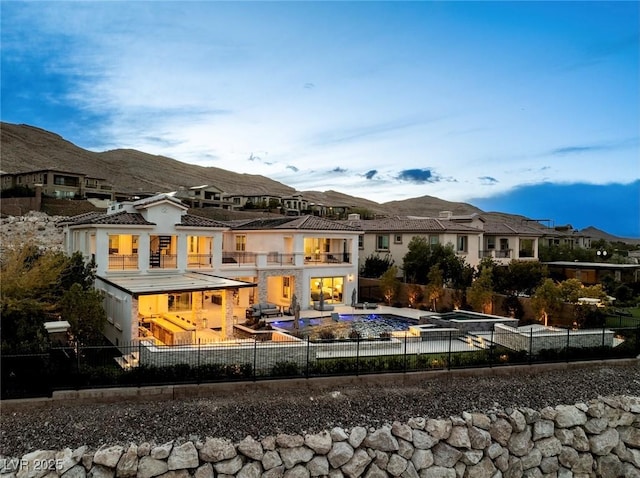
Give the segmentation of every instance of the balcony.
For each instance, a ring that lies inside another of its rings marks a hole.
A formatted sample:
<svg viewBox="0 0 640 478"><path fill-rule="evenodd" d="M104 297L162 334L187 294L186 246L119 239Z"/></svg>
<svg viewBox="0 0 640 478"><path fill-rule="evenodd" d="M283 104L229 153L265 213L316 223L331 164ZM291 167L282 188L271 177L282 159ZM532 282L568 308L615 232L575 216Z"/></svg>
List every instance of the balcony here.
<svg viewBox="0 0 640 478"><path fill-rule="evenodd" d="M109 254L108 261L108 270L136 270L139 268L138 263L138 254L125 255L123 254Z"/></svg>
<svg viewBox="0 0 640 478"><path fill-rule="evenodd" d="M256 265L256 253L243 251L234 251L232 252L222 252L222 264L225 265L233 264L236 265Z"/></svg>
<svg viewBox="0 0 640 478"><path fill-rule="evenodd" d="M212 258L210 254L188 254L187 259L187 268L212 268Z"/></svg>
<svg viewBox="0 0 640 478"><path fill-rule="evenodd" d="M291 265L295 263L295 254L287 254L276 252L271 252L267 254L266 261L268 265Z"/></svg>
<svg viewBox="0 0 640 478"><path fill-rule="evenodd" d="M149 264L149 268L172 269L177 269L177 254L165 254L153 253L150 255Z"/></svg>
<svg viewBox="0 0 640 478"><path fill-rule="evenodd" d="M495 249L489 249L485 250L479 250L479 257L482 258L507 259L510 259L512 256L512 250L510 249L499 250Z"/></svg>
<svg viewBox="0 0 640 478"><path fill-rule="evenodd" d="M337 253L318 253L305 256L304 261L305 264L348 264L351 262L350 257L350 253L342 252Z"/></svg>

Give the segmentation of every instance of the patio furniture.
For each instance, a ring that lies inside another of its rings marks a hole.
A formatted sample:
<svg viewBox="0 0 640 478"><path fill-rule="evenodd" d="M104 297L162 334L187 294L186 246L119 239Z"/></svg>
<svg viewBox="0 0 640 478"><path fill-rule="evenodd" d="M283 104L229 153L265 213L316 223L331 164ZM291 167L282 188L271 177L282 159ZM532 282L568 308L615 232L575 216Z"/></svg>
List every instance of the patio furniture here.
<svg viewBox="0 0 640 478"><path fill-rule="evenodd" d="M246 318L258 318L276 316L282 316L283 314L280 308L276 304L268 303L260 303L252 305L246 309Z"/></svg>

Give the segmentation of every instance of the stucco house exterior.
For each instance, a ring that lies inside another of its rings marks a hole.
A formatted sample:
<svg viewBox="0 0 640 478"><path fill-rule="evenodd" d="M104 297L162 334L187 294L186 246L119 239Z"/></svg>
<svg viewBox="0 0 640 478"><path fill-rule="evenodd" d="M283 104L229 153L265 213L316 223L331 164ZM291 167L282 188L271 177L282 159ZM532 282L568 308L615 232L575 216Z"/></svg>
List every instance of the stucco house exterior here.
<svg viewBox="0 0 640 478"><path fill-rule="evenodd" d="M507 264L512 260L538 260L538 241L542 233L536 229L527 225L519 225L488 222L478 215L455 216L448 212L442 212L438 218L414 217L396 217L368 220L362 220L356 214L344 223L358 227L363 231L359 246L360 250L359 259L362 266L370 255L389 256L401 270L403 259L408 251L408 246L412 238L418 236L426 238L429 244L452 245L457 255L465 260L467 264L476 267L484 257L490 257L499 264Z"/></svg>
<svg viewBox="0 0 640 478"><path fill-rule="evenodd" d="M130 202L112 203L106 213L90 213L70 218L59 224L64 228L66 253L81 252L87 261L94 259L96 263L96 288L104 293L104 303L108 319L104 334L114 345L127 344L141 337L151 337L167 346L232 338L234 324L244 320L245 308L256 302L271 302L286 310L295 294L302 307L312 307L321 292L327 304L347 302L357 284L358 240L359 231L355 228L312 216L289 217L225 223L189 214L187 206L168 193Z"/></svg>

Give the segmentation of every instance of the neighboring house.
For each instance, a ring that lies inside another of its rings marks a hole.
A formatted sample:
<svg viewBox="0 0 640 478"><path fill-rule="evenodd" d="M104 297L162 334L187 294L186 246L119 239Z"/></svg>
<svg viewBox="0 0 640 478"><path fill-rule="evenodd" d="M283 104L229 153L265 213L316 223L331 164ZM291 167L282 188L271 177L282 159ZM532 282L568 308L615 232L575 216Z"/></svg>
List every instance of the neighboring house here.
<svg viewBox="0 0 640 478"><path fill-rule="evenodd" d="M234 207L233 202L225 197L224 191L217 187L212 185L201 185L188 188L182 188L175 192L174 196L182 201L192 208L200 208L213 207L228 210Z"/></svg>
<svg viewBox="0 0 640 478"><path fill-rule="evenodd" d="M105 179L93 177L80 173L50 169L45 169L14 173L2 173L2 190L9 189L15 187L25 187L33 190L38 186L42 186L42 194L59 199L87 198L104 199L112 200L114 196L112 184L107 183Z"/></svg>
<svg viewBox="0 0 640 478"><path fill-rule="evenodd" d="M537 227L542 233L541 244L548 247L555 246L566 246L570 248L591 248L591 237L576 230L571 225L543 228L541 225Z"/></svg>
<svg viewBox="0 0 640 478"><path fill-rule="evenodd" d="M482 246L480 253L480 258L490 257L496 262L500 264L507 264L512 260L538 260L538 242L541 235L537 229L525 224L520 225L516 224L486 222L483 227Z"/></svg>
<svg viewBox="0 0 640 478"><path fill-rule="evenodd" d="M431 244L439 244L443 245L452 244L457 255L465 259L467 263L474 266L479 263L479 247L481 243L482 231L474 227L446 219L432 218L412 218L400 217L366 220L359 219L355 213L349 220L341 222L349 225L360 228L363 233L359 246L360 250L359 259L362 266L366 258L372 255L387 256L394 261L395 265L401 270L404 257L408 251L408 246L412 238L417 236L424 237Z"/></svg>
<svg viewBox="0 0 640 478"><path fill-rule="evenodd" d="M445 211L437 218L415 217L401 217L367 220L362 220L356 215L345 223L362 228L363 234L360 244L360 261L362 266L366 258L372 255L389 256L401 270L404 255L408 252L408 245L413 237L418 236L426 238L429 244L453 245L456 254L465 260L466 264L476 267L484 257L490 257L500 264L507 264L512 260L538 260L538 240L541 234L534 228L524 225L512 225L488 222L478 215L455 216Z"/></svg>
<svg viewBox="0 0 640 478"><path fill-rule="evenodd" d="M294 293L303 307L311 306L321 292L327 303L347 303L356 285L358 252L357 245L358 229L311 216L224 223L189 214L181 201L166 193L132 202L113 203L106 213L90 213L70 218L61 223L65 231L65 249L69 254L79 250L87 260L94 258L97 266L95 287L104 293L108 322L104 335L116 345L125 345L140 337L153 337L160 342L171 345L224 339L233 336L233 324L243 317L245 309L254 302L272 302L283 308L289 307Z"/></svg>
<svg viewBox="0 0 640 478"><path fill-rule="evenodd" d="M552 277L558 280L577 279L586 285L593 285L602 283L607 277L624 284L636 283L640 282L640 264L621 264L602 262L553 261L555 262L545 262Z"/></svg>

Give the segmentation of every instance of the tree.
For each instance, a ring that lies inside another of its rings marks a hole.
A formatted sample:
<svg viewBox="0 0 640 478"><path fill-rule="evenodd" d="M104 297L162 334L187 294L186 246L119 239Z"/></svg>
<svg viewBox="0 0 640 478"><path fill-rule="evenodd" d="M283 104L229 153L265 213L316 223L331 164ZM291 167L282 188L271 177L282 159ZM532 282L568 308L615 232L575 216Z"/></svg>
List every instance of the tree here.
<svg viewBox="0 0 640 478"><path fill-rule="evenodd" d="M366 258L363 265L360 270L360 274L362 277L373 278L380 278L389 268L393 266L394 262L388 254L381 258L378 254L372 254Z"/></svg>
<svg viewBox="0 0 640 478"><path fill-rule="evenodd" d="M408 244L408 251L403 258L403 269L405 273L406 280L413 283L422 284L428 283L428 274L432 266L438 266L442 273L443 282L453 285L464 282L465 266L464 259L458 257L455 252L453 245L429 244L424 236L414 236Z"/></svg>
<svg viewBox="0 0 640 478"><path fill-rule="evenodd" d="M512 294L517 295L522 294L531 295L544 279L548 277L548 270L546 265L538 261L532 261L512 260L507 267L506 274L504 281L504 292L508 295Z"/></svg>
<svg viewBox="0 0 640 478"><path fill-rule="evenodd" d="M380 288L383 295L387 304L390 305L398 293L401 283L397 276L398 270L396 266L391 266L380 278Z"/></svg>
<svg viewBox="0 0 640 478"><path fill-rule="evenodd" d="M0 285L0 322L3 350L44 350L49 342L43 325L45 321L61 318L69 321L73 326L72 319L78 323L75 333L92 339L100 335L104 316L101 296L93 289L94 273L94 264L85 264L81 254L77 253L69 257L60 252L41 250L30 243L22 247L7 251L3 257L0 267L1 278ZM95 326L95 332L90 331L91 326Z"/></svg>
<svg viewBox="0 0 640 478"><path fill-rule="evenodd" d="M575 278L571 278L561 282L558 285L559 292L561 297L563 301L574 304L577 303L580 297L584 297L583 292L584 287L581 281Z"/></svg>
<svg viewBox="0 0 640 478"><path fill-rule="evenodd" d="M517 296L513 295L508 295L505 299L503 303L503 310L506 315L518 319L520 322L524 317L524 309L520 300Z"/></svg>
<svg viewBox="0 0 640 478"><path fill-rule="evenodd" d="M546 279L535 291L532 297L531 304L538 317L538 319L543 321L544 325L548 325L548 317L557 313L561 310L562 304L562 300L559 289L551 279Z"/></svg>
<svg viewBox="0 0 640 478"><path fill-rule="evenodd" d="M96 343L102 336L102 332L106 319L106 315L102 305L103 298L100 292L94 289L84 290L79 283L74 283L71 287L62 297L60 303L62 317L70 323L70 331L74 340L80 344L85 344Z"/></svg>
<svg viewBox="0 0 640 478"><path fill-rule="evenodd" d="M432 303L432 310L437 312L437 301L441 299L444 293L443 286L444 286L443 281L442 273L440 269L437 265L433 265L429 271L428 276L428 283L426 287L426 292L428 300Z"/></svg>
<svg viewBox="0 0 640 478"><path fill-rule="evenodd" d="M414 308L423 300L424 296L424 292L423 287L417 284L408 284L408 296L409 306Z"/></svg>
<svg viewBox="0 0 640 478"><path fill-rule="evenodd" d="M492 282L492 269L488 268L483 268L479 277L472 283L467 294L468 302L473 308L473 309L484 313L488 313L492 312L492 306L494 294Z"/></svg>

